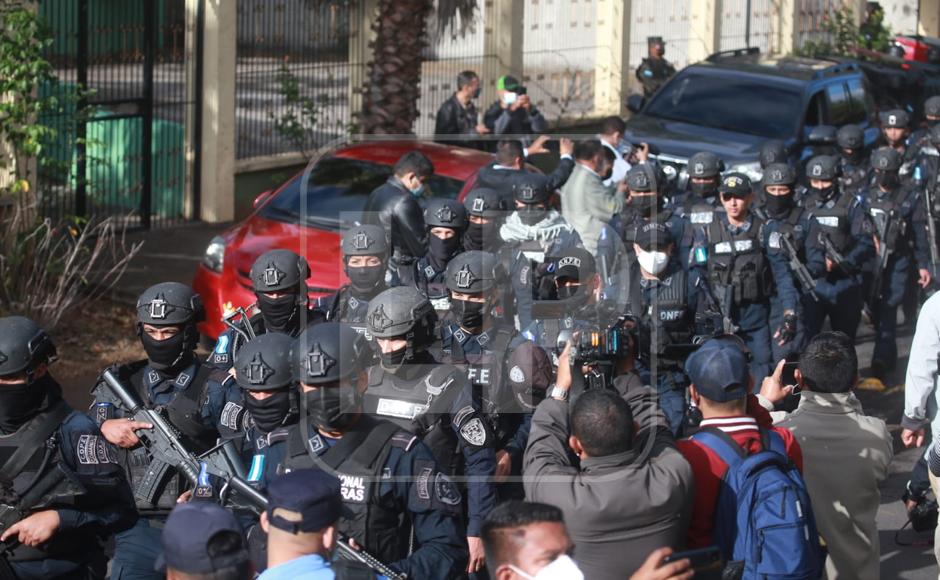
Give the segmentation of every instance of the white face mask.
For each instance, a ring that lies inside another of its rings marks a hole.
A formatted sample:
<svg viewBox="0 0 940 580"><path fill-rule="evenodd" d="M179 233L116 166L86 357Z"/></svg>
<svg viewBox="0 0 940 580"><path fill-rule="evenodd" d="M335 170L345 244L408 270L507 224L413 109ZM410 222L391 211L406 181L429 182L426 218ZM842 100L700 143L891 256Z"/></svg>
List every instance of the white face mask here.
<svg viewBox="0 0 940 580"><path fill-rule="evenodd" d="M518 95L516 93L507 91L503 95L502 101L508 106L513 104L517 99Z"/></svg>
<svg viewBox="0 0 940 580"><path fill-rule="evenodd" d="M509 567L520 576L528 580L584 580L584 575L579 569L576 563L567 555L561 555L549 564L538 571L535 576L531 576L510 563Z"/></svg>
<svg viewBox="0 0 940 580"><path fill-rule="evenodd" d="M640 250L637 254L637 259L642 269L655 276L659 275L668 266L669 256L666 252L648 252Z"/></svg>

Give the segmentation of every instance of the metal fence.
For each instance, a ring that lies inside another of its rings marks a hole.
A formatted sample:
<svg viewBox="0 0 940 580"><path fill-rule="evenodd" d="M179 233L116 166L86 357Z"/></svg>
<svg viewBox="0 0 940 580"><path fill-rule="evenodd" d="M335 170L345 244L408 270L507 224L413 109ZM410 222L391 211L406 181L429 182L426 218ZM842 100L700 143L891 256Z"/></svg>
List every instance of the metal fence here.
<svg viewBox="0 0 940 580"><path fill-rule="evenodd" d="M103 0L43 0L39 5L39 15L52 33L52 42L46 54L54 66L57 82L41 85L40 96L55 96L62 105L57 112L43 115L40 121L56 131L37 170L40 212L50 218L118 216L131 227L164 226L186 218L187 175L191 168L185 152L187 118L198 118L193 98L187 98L187 68L197 65L185 59L185 0L139 0L116 3Z"/></svg>
<svg viewBox="0 0 940 580"><path fill-rule="evenodd" d="M809 42L817 42L829 40L829 34L823 31L821 27L822 20L844 6L837 0L798 0L799 6L797 21L797 45L802 46Z"/></svg>
<svg viewBox="0 0 940 580"><path fill-rule="evenodd" d="M647 54L647 36L661 36L666 43L666 58L678 68L686 66L689 62L689 40L691 0L661 0L657 1L635 0L632 3L631 19L629 61L631 72L635 70Z"/></svg>
<svg viewBox="0 0 940 580"><path fill-rule="evenodd" d="M772 24L776 9L772 0L722 0L721 11L719 50L727 50L748 47L758 47L762 53L767 53L773 48L772 33Z"/></svg>
<svg viewBox="0 0 940 580"><path fill-rule="evenodd" d="M349 35L350 17L359 18L362 2L346 0L237 0L236 113L236 157L240 159L291 152L303 148L311 149L345 133L351 120L349 106ZM290 131L291 120L303 118L305 105L316 117L315 129L302 134ZM296 98L288 98L296 87Z"/></svg>

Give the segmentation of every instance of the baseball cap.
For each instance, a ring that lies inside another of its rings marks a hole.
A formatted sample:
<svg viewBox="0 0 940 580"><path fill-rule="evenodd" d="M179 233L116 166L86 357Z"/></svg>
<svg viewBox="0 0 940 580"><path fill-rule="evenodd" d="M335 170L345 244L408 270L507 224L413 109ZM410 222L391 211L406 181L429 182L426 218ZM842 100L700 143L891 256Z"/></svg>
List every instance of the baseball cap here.
<svg viewBox="0 0 940 580"><path fill-rule="evenodd" d="M267 515L270 526L293 534L316 532L334 524L340 517L342 507L341 488L340 481L335 477L319 469L300 469L280 476L270 483L267 489L268 497ZM293 512L297 517L290 520L276 513L279 509Z"/></svg>
<svg viewBox="0 0 940 580"><path fill-rule="evenodd" d="M744 398L748 394L749 384L749 370L747 356L734 342L718 339L710 339L688 357L685 364L685 370L696 390L706 399L717 402L725 402Z"/></svg>
<svg viewBox="0 0 940 580"><path fill-rule="evenodd" d="M746 175L739 173L732 173L723 177L719 186L719 192L723 194L726 193L736 197L745 197L751 193L752 189L750 181Z"/></svg>
<svg viewBox="0 0 940 580"><path fill-rule="evenodd" d="M514 92L522 88L522 85L516 77L510 75L506 75L501 77L497 80L497 90L505 90Z"/></svg>
<svg viewBox="0 0 940 580"><path fill-rule="evenodd" d="M162 553L155 562L154 569L159 572L164 572L168 567L187 574L204 574L223 568L249 562L249 553L242 529L233 514L211 501L195 500L175 506L169 515L161 535ZM209 553L209 543L222 533L235 533L241 541L236 549L223 553Z"/></svg>
<svg viewBox="0 0 940 580"><path fill-rule="evenodd" d="M893 109L880 114L880 120L883 127L896 128L907 128L909 124L909 116L906 111L899 109Z"/></svg>
<svg viewBox="0 0 940 580"><path fill-rule="evenodd" d="M574 247L566 250L560 255L557 261L556 279L568 278L577 280L580 282L588 281L596 272L596 265L595 260L592 254L583 248Z"/></svg>
<svg viewBox="0 0 940 580"><path fill-rule="evenodd" d="M672 236L667 228L662 224L655 222L649 222L638 228L635 241L644 251L656 250L660 251L673 242Z"/></svg>

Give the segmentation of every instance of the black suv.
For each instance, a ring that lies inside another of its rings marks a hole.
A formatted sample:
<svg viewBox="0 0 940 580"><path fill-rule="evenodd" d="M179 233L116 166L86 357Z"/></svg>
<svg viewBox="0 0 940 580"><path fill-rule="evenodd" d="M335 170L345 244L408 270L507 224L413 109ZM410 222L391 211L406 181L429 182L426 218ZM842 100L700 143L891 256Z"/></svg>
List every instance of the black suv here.
<svg viewBox="0 0 940 580"><path fill-rule="evenodd" d="M785 142L794 161L810 155L808 137L814 128L821 125L838 126L854 122L865 128L866 144L871 147L879 134L875 121L875 105L864 73L856 63L788 57L775 59L762 57L755 48L716 53L704 61L687 67L679 72L645 104L638 94L629 99L628 108L635 113L627 123L626 139L634 143L647 142L661 163L674 169L681 175L690 156L699 151L711 151L724 160L727 170L740 171L755 178L760 176L758 157L759 148L765 140L778 139Z"/></svg>

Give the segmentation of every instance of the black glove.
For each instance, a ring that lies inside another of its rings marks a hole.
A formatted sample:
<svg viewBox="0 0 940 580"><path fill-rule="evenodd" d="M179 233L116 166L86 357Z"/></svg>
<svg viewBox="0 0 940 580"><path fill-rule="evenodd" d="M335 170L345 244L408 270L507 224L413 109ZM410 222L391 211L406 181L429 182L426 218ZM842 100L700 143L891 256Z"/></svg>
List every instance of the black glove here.
<svg viewBox="0 0 940 580"><path fill-rule="evenodd" d="M794 339L796 335L798 321L796 313L788 313L784 315L782 324L776 333L780 344L784 344Z"/></svg>

